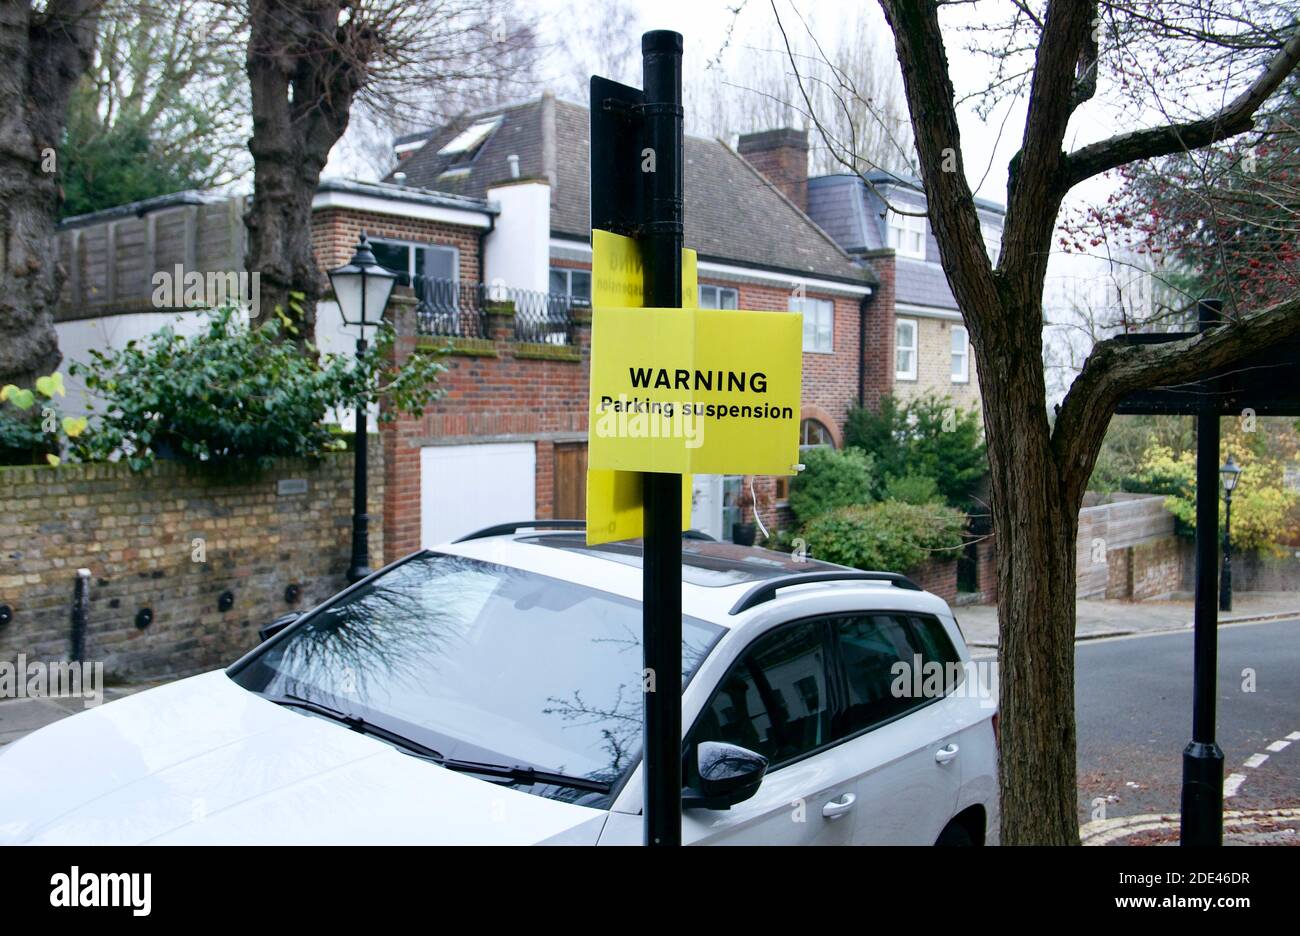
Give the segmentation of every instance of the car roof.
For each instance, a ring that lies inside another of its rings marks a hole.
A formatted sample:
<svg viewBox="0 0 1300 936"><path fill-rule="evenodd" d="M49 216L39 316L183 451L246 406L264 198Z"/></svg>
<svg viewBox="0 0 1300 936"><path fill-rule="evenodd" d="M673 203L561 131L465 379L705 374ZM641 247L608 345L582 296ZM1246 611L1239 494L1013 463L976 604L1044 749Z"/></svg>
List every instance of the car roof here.
<svg viewBox="0 0 1300 936"><path fill-rule="evenodd" d="M585 585L639 601L642 595L641 540L587 546L583 532L568 530L556 532L522 526L514 532L473 536L434 548L432 552L465 556ZM732 613L738 602L755 587L810 572L862 576L856 569L766 549L714 541L703 537L683 537L683 613L731 628L750 618L749 610ZM859 591L867 606L897 607L899 602L922 609L934 612L948 611L941 599L917 589L909 582L899 588L887 580L846 579L794 585L772 594L770 601L781 602L814 592L824 595L828 589ZM759 608L768 604L761 598Z"/></svg>

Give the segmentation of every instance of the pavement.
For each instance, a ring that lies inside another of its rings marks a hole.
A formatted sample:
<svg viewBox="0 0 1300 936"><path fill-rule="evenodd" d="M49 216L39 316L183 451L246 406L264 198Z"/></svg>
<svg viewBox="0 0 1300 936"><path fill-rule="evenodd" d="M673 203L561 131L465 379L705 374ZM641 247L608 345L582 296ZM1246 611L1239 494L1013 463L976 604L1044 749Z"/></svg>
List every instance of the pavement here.
<svg viewBox="0 0 1300 936"><path fill-rule="evenodd" d="M17 740L27 734L70 715L86 710L85 700L81 698L42 698L7 699L0 701L0 747ZM160 684L155 681L151 682L104 687L103 704Z"/></svg>
<svg viewBox="0 0 1300 936"><path fill-rule="evenodd" d="M1189 596L1170 599L1154 599L1136 602L1117 600L1079 600L1076 606L1076 641L1191 629L1193 620L1193 600ZM1239 592L1233 595L1233 610L1219 614L1219 625L1300 617L1300 592ZM981 656L979 649L996 649L998 642L997 609L995 605L976 605L957 606L955 613L966 641Z"/></svg>

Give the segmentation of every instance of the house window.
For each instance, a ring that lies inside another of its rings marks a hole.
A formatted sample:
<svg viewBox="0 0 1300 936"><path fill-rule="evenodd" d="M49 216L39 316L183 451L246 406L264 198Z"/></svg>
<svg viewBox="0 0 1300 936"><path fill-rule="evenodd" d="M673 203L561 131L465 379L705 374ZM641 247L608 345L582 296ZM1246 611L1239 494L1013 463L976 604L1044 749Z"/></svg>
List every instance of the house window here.
<svg viewBox="0 0 1300 936"><path fill-rule="evenodd" d="M709 309L738 309L738 290L731 288L700 284L699 289L699 307Z"/></svg>
<svg viewBox="0 0 1300 936"><path fill-rule="evenodd" d="M951 378L953 383L969 383L969 343L967 329L962 326L953 326L951 333Z"/></svg>
<svg viewBox="0 0 1300 936"><path fill-rule="evenodd" d="M587 270L563 268L551 268L549 275L549 293L566 296L573 306L591 306L591 272Z"/></svg>
<svg viewBox="0 0 1300 936"><path fill-rule="evenodd" d="M492 132L501 124L503 117L499 115L495 117L479 120L458 134L438 151L438 155L449 158L449 164L444 174L458 170L465 171L467 164L473 161Z"/></svg>
<svg viewBox="0 0 1300 936"><path fill-rule="evenodd" d="M908 319L897 319L896 324L896 379L903 380L917 380L917 321Z"/></svg>
<svg viewBox="0 0 1300 936"><path fill-rule="evenodd" d="M926 259L926 245L927 225L925 216L902 215L891 211L888 214L888 243L898 254L918 259Z"/></svg>
<svg viewBox="0 0 1300 936"><path fill-rule="evenodd" d="M821 422L815 419L808 418L802 420L800 424L800 449L820 447L834 447L833 437L829 429Z"/></svg>
<svg viewBox="0 0 1300 936"><path fill-rule="evenodd" d="M803 313L803 352L833 353L834 327L834 303L829 300L804 298L793 296L789 299L789 311Z"/></svg>
<svg viewBox="0 0 1300 936"><path fill-rule="evenodd" d="M377 262L394 273L403 274L413 278L428 277L449 280L458 280L458 250L452 247L384 239L371 239L369 242Z"/></svg>

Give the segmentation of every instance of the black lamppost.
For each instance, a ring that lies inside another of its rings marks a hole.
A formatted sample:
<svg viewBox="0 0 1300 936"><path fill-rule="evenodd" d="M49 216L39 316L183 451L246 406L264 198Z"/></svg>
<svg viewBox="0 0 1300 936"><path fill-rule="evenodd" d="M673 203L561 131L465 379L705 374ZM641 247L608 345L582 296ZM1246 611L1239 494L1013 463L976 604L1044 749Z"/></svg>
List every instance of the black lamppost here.
<svg viewBox="0 0 1300 936"><path fill-rule="evenodd" d="M378 264L363 231L349 263L328 273L344 324L359 329L356 349L359 362L367 350L366 327L374 328L382 323L383 314L397 279L396 275ZM347 572L348 582L354 583L370 575L368 538L367 487L367 400L364 396L357 402L355 422L355 457L353 527L350 566Z"/></svg>
<svg viewBox="0 0 1300 936"><path fill-rule="evenodd" d="M1231 557L1231 547L1230 532L1232 495L1242 470L1229 454L1227 462L1219 469L1224 492L1225 508L1225 526L1223 540L1223 557L1220 588L1219 611L1232 611Z"/></svg>

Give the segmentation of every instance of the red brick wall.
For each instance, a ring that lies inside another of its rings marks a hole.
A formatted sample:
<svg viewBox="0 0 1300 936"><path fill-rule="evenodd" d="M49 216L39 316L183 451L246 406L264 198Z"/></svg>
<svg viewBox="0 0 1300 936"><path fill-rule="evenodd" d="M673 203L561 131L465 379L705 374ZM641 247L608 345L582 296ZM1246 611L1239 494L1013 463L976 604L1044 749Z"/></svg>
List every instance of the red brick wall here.
<svg viewBox="0 0 1300 936"><path fill-rule="evenodd" d="M478 443L492 438L515 441L536 439L536 517L549 518L553 509L554 445L549 433L585 434L587 427L587 402L590 344L590 325L580 324L576 330L578 360L542 360L525 356L534 353L555 353L555 346L522 345L510 340L509 320L496 320L495 336L482 344L477 353L457 352L443 359L448 369L438 381L445 394L416 417L403 417L382 427L387 491L384 512L385 556L390 561L419 548L421 528L420 501L420 448L436 442ZM418 345L405 315L399 318L398 354L405 358Z"/></svg>
<svg viewBox="0 0 1300 936"><path fill-rule="evenodd" d="M894 392L895 355L895 252L891 248L866 255L880 281L867 307L866 325L867 339L865 345L865 403L868 408L876 409L881 398Z"/></svg>
<svg viewBox="0 0 1300 936"><path fill-rule="evenodd" d="M976 589L981 603L995 603L997 598L998 567L994 536L990 533L976 543Z"/></svg>
<svg viewBox="0 0 1300 936"><path fill-rule="evenodd" d="M950 558L929 558L906 574L921 588L942 598L951 605L955 602L957 593L957 562Z"/></svg>
<svg viewBox="0 0 1300 936"><path fill-rule="evenodd" d="M329 208L312 212L312 239L317 262L323 270L333 269L348 262L363 229L369 237L388 238L456 247L459 252L459 272L463 280L479 281L479 229L433 221L400 217L351 209Z"/></svg>

